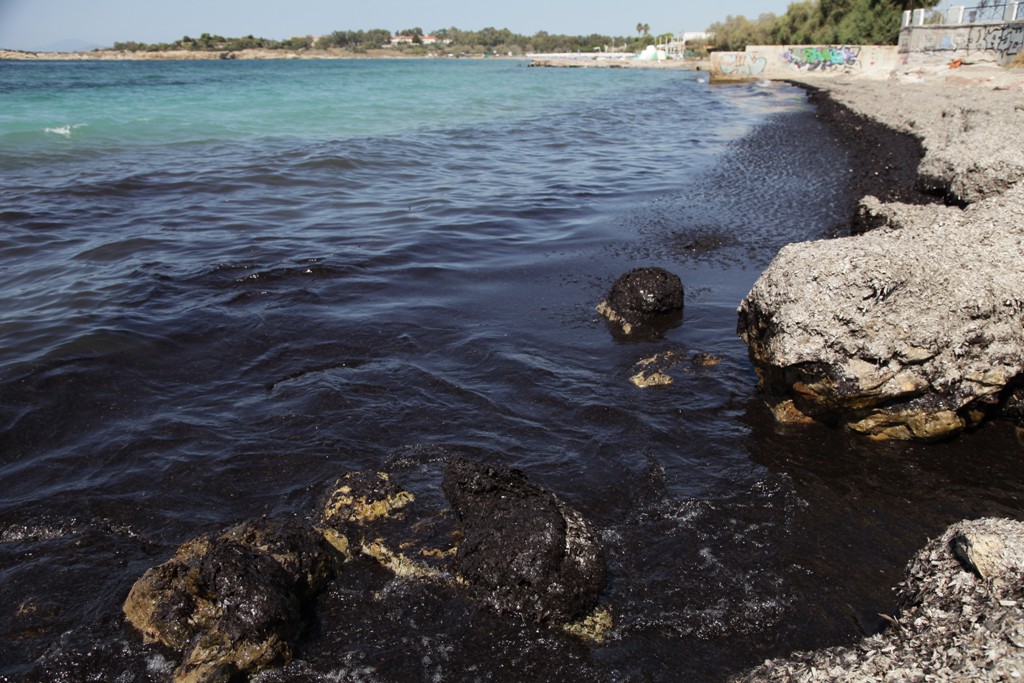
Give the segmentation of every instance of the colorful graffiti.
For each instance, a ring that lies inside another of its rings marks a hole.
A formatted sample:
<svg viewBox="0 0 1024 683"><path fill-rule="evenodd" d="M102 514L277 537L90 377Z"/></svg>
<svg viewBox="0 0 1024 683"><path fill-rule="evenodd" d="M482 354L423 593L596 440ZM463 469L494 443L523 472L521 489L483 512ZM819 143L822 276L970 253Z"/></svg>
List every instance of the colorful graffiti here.
<svg viewBox="0 0 1024 683"><path fill-rule="evenodd" d="M860 48L855 46L826 46L822 47L797 47L786 50L781 58L800 69L811 71L818 70L822 71L840 68L848 69L856 65L860 54Z"/></svg>

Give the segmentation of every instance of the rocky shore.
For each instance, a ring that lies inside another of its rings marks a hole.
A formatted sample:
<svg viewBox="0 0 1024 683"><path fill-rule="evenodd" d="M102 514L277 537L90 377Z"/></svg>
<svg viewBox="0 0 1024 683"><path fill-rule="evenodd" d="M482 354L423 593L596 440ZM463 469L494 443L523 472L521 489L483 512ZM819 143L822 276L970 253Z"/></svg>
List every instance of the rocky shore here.
<svg viewBox="0 0 1024 683"><path fill-rule="evenodd" d="M868 637L854 645L795 654L788 658L768 661L733 680L739 683L766 681L799 681L803 682L850 681L1000 681L1020 679L1024 670L1024 523L1003 519L988 518L954 524L917 554L908 566L906 579L898 588L901 611L898 615L884 615L891 624L885 632Z"/></svg>
<svg viewBox="0 0 1024 683"><path fill-rule="evenodd" d="M913 190L904 196L864 196L853 224L864 235L786 246L739 306L738 332L747 344L767 402L779 421L817 420L880 438L927 440L947 438L990 417L1019 411L1018 389L1024 378L1024 191L1024 143L1013 133L1024 120L1024 71L966 66L955 71L905 74L889 81L814 79L801 83L831 102L919 141L923 151ZM892 170L880 155L878 174Z"/></svg>
<svg viewBox="0 0 1024 683"><path fill-rule="evenodd" d="M738 332L748 345L768 405L781 422L820 420L877 438L928 440L947 438L993 415L1020 420L1024 366L1024 185L1024 144L1013 132L1024 122L1024 70L967 67L962 69L903 72L886 81L809 79L799 83L824 102L822 115L846 117L837 129L877 156L879 178L866 180L867 191L852 222L854 236L790 245L782 249L739 307ZM912 558L898 592L900 612L884 616L891 626L853 645L800 653L767 662L735 679L740 681L1011 680L1024 675L1024 592L1024 523L1006 519L984 519L956 523ZM901 160L890 158L869 129L877 123L919 144L922 154L911 187L901 168L914 158L911 145Z"/></svg>

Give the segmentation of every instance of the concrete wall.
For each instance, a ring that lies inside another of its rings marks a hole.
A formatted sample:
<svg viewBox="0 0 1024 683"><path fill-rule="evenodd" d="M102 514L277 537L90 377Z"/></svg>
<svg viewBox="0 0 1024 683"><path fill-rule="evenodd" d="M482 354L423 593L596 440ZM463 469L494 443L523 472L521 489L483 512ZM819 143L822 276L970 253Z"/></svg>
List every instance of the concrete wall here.
<svg viewBox="0 0 1024 683"><path fill-rule="evenodd" d="M712 82L745 81L761 79L783 79L795 75L812 75L824 77L843 75L883 76L900 68L949 63L958 59L970 63L988 63L1006 66L1024 53L1024 20L1007 22L952 25L910 25L902 29L898 46L806 45L784 46L748 46L745 52L711 52L711 78Z"/></svg>
<svg viewBox="0 0 1024 683"><path fill-rule="evenodd" d="M782 46L748 46L745 52L711 52L711 77L713 82L721 82L765 79L782 79L797 75L814 75L824 77L844 75L872 75L891 72L898 65L898 46L808 45L786 45Z"/></svg>
<svg viewBox="0 0 1024 683"><path fill-rule="evenodd" d="M953 26L911 26L903 29L900 34L899 44L900 66L912 66L916 64L945 63L958 59L973 63L992 63L1004 66L1014 61L1024 48L1024 20L1006 23L980 24Z"/></svg>

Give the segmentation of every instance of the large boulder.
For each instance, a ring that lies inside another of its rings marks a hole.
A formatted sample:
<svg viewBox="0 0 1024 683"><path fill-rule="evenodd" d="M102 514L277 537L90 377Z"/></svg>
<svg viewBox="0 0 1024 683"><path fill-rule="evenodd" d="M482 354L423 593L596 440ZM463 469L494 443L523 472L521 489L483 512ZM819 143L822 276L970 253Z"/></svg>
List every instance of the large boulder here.
<svg viewBox="0 0 1024 683"><path fill-rule="evenodd" d="M872 436L927 440L947 436L982 420L1024 372L1024 185L963 210L939 206L883 205L867 197L861 209L882 227L854 238L785 246L739 306L738 332L748 346L765 394L777 418L784 420L811 418L844 425Z"/></svg>
<svg viewBox="0 0 1024 683"><path fill-rule="evenodd" d="M176 672L175 680L192 683L235 680L239 674L250 674L267 666L285 664L291 659L293 644L303 629L311 602L336 570L336 556L317 531L298 522L261 519L236 526L221 534L201 537L183 544L169 561L147 570L131 589L122 609L129 623L141 632L146 642L157 642L182 654L182 660Z"/></svg>
<svg viewBox="0 0 1024 683"><path fill-rule="evenodd" d="M502 613L516 613L532 620L564 623L583 617L595 607L605 581L605 566L602 548L594 533L581 515L550 493L528 482L521 472L506 467L480 464L456 457L446 468L443 484L444 493L459 519L464 537L457 550L456 567L473 593L482 601Z"/></svg>
<svg viewBox="0 0 1024 683"><path fill-rule="evenodd" d="M900 614L887 617L891 625L885 632L869 637L852 646L800 653L767 662L735 679L748 683L763 681L821 682L830 681L1002 681L1019 679L1024 673L1024 523L1015 520L989 518L956 523L920 551L908 565L906 581L899 585Z"/></svg>
<svg viewBox="0 0 1024 683"><path fill-rule="evenodd" d="M739 307L738 333L746 342L770 407L779 419L789 421L811 418L845 426L873 437L930 440L945 437L978 422L1012 390L1024 372L1024 185L961 210L953 207L884 204L867 197L861 208L879 228L857 237L789 245L782 249Z"/></svg>
<svg viewBox="0 0 1024 683"><path fill-rule="evenodd" d="M947 77L961 82L957 86L890 84L853 80L814 81L818 94L873 121L920 140L926 153L917 170L919 188L943 196L950 206L885 203L868 196L862 202L853 228L873 231L855 238L790 245L782 250L739 307L738 332L746 342L767 400L778 419L789 421L815 419L846 426L874 437L929 440L947 437L983 419L996 406L1012 398L1011 410L1020 412L1024 325L1024 244L1024 141L1003 134L1007 121L1021 121L1020 83L1006 85L1003 71L968 76L963 69ZM877 174L886 175L889 163L880 155ZM962 86L972 77L978 86L965 91Z"/></svg>

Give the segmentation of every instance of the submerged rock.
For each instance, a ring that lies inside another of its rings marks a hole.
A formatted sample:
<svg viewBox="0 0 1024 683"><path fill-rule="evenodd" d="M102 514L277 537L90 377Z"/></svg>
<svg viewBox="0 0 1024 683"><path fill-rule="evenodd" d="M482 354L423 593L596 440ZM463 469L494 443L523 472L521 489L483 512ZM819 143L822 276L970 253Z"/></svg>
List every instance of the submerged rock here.
<svg viewBox="0 0 1024 683"><path fill-rule="evenodd" d="M432 583L432 590L462 592L502 613L560 625L573 635L598 639L610 620L608 612L593 612L605 582L603 552L597 538L581 515L549 492L528 482L521 472L500 466L478 464L461 457L448 457L442 484L444 498L417 510L413 493L404 490L389 474L381 472L350 472L335 481L320 510L318 525L327 538L345 538L342 548L372 560L401 580ZM424 498L436 498L430 492L424 491Z"/></svg>
<svg viewBox="0 0 1024 683"><path fill-rule="evenodd" d="M190 682L227 681L270 665L286 664L291 658L293 643L303 629L311 601L334 573L336 556L313 529L296 522L261 519L236 526L219 535L199 537L182 545L170 560L149 570L134 584L123 606L126 619L142 633L146 642L157 642L184 655L176 671L176 680Z"/></svg>
<svg viewBox="0 0 1024 683"><path fill-rule="evenodd" d="M411 493L402 489L391 481L389 473L354 471L345 474L337 480L331 488L321 510L321 518L324 524L336 527L351 524L364 524L382 519L388 519L395 513L414 501L416 497Z"/></svg>
<svg viewBox="0 0 1024 683"><path fill-rule="evenodd" d="M656 335L680 322L684 301L684 289L679 277L662 268L644 267L632 270L619 277L613 285L606 300L599 304L597 311L612 323L619 326L623 334L628 335L643 331Z"/></svg>
<svg viewBox="0 0 1024 683"><path fill-rule="evenodd" d="M891 625L884 633L871 636L850 647L836 647L769 661L735 679L739 681L856 681L879 680L910 681L923 680L993 681L1019 679L1024 673L1024 522L990 518L956 523L916 555L907 568L907 579L900 586L901 613L888 619Z"/></svg>
<svg viewBox="0 0 1024 683"><path fill-rule="evenodd" d="M371 559L398 577L413 579L439 579L445 582L459 583L459 579L453 575L450 558L454 553L452 546L455 529L450 524L436 523L436 511L430 515L432 524L410 512L409 508L416 500L415 495L399 486L387 472L354 471L346 473L333 483L319 511L319 528L330 543L350 557L354 552ZM414 533L413 528L420 530L429 528L432 534Z"/></svg>
<svg viewBox="0 0 1024 683"><path fill-rule="evenodd" d="M146 571L132 587L122 609L127 620L150 643L158 643L182 654L174 679L191 683L237 680L271 666L285 665L292 659L294 646L312 616L317 595L338 575L342 562L360 562L387 570L400 580L429 582L429 590L465 592L500 612L558 625L574 635L599 640L611 624L608 611L593 611L605 580L603 552L595 536L581 515L541 488L529 484L520 472L502 467L478 465L456 457L447 464L442 488L453 509L445 507L440 495L433 495L444 509L412 510L415 497L382 472L348 472L331 484L313 521L259 519L184 543L171 559Z"/></svg>
<svg viewBox="0 0 1024 683"><path fill-rule="evenodd" d="M550 493L528 482L521 472L505 467L484 465L457 458L450 462L444 474L444 493L458 516L464 536L455 559L457 569L475 595L498 611L516 613L537 621L568 622L584 616L594 608L606 580L603 550L595 535L581 515Z"/></svg>

